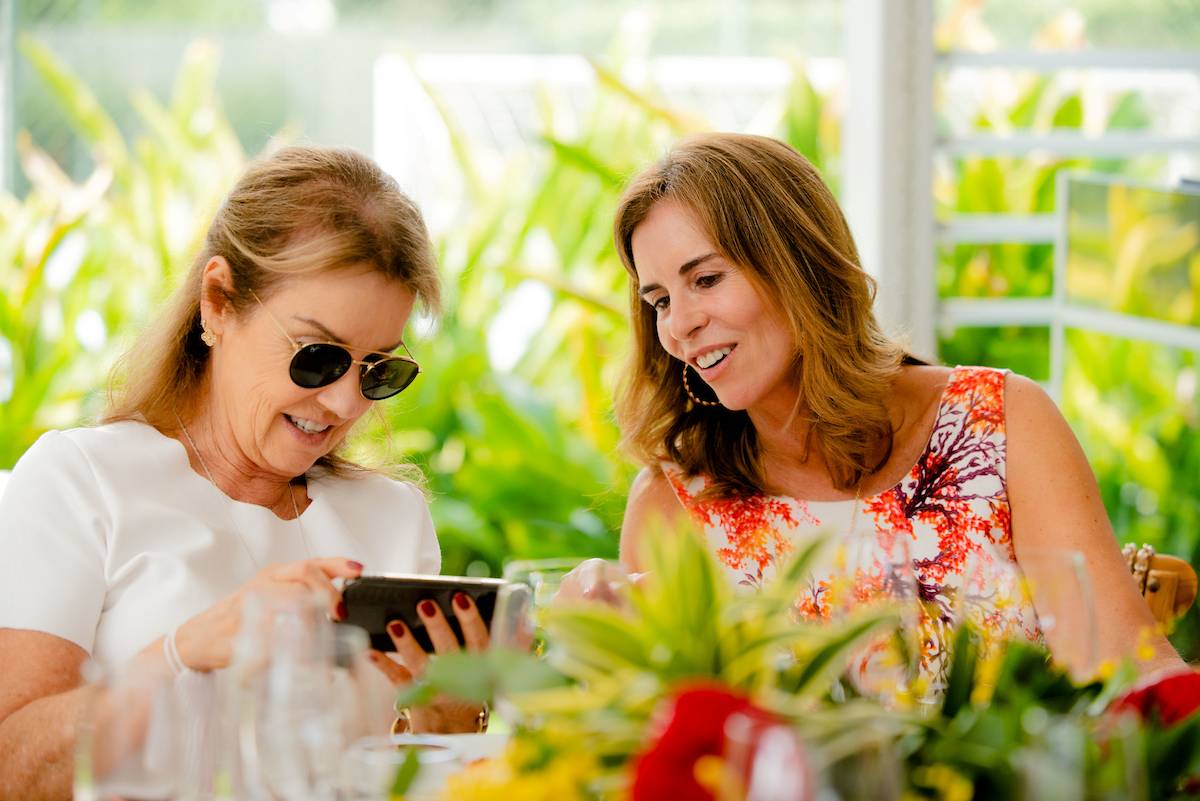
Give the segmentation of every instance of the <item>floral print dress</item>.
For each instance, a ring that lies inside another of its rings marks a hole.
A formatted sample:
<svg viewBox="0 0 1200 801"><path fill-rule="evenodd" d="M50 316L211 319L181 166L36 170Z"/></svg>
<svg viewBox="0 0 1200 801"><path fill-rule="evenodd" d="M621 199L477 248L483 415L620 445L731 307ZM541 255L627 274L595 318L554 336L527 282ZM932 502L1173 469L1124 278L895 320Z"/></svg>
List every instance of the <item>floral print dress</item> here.
<svg viewBox="0 0 1200 801"><path fill-rule="evenodd" d="M661 465L679 500L701 528L732 581L752 591L773 577L777 562L785 561L800 543L820 533L835 540L859 539L875 550L874 570L856 571L856 596L869 597L868 584L886 584L883 567L894 554L903 551L910 585L925 603L920 625L921 671L938 684L948 669L948 639L957 614L967 614L991 636L1042 640L1034 610L1015 586L1021 584L1011 542L1011 519L1005 481L1006 453L1004 395L1006 371L962 366L954 368L940 401L931 437L915 465L900 483L879 494L855 500L824 502L763 494L705 501L698 499L708 480L703 476L686 477L674 463ZM815 570L805 587L798 588L796 615L811 619L829 618L834 566L828 564Z"/></svg>

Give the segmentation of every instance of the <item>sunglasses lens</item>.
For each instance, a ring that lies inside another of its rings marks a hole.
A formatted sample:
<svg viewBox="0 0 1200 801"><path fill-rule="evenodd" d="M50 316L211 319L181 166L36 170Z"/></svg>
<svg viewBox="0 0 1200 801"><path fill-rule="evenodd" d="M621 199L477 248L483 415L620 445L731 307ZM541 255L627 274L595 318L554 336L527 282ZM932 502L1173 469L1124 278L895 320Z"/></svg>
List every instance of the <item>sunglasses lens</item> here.
<svg viewBox="0 0 1200 801"><path fill-rule="evenodd" d="M289 368L290 377L297 386L308 389L318 388L329 385L346 373L352 362L351 354L343 348L332 344L318 343L300 348L293 357Z"/></svg>
<svg viewBox="0 0 1200 801"><path fill-rule="evenodd" d="M373 363L363 373L361 383L362 395L371 400L381 400L396 395L412 383L419 371L417 363L397 358L390 358Z"/></svg>

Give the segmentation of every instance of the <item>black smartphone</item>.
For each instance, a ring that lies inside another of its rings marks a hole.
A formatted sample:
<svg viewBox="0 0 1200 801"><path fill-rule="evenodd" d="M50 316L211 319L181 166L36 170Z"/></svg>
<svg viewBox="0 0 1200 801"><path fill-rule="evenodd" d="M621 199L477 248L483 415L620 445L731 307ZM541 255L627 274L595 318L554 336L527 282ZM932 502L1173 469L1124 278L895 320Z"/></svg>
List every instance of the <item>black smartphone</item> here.
<svg viewBox="0 0 1200 801"><path fill-rule="evenodd" d="M387 622L401 620L425 651L433 652L433 646L423 622L417 613L417 606L421 601L430 600L438 604L459 641L463 645L461 627L456 616L453 598L456 593L463 592L472 598L485 623L490 625L499 588L506 583L500 579L447 576L430 576L386 574L364 576L346 581L342 591L347 617L341 622L361 627L367 631L372 647L380 651L395 651L394 645L386 630Z"/></svg>

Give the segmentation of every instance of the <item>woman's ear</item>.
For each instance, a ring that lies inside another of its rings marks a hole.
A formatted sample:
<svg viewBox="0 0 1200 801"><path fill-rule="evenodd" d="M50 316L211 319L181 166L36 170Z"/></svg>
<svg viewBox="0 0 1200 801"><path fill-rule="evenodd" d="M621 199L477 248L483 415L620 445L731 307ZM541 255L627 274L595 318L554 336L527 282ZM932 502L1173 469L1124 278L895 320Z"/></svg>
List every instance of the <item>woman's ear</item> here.
<svg viewBox="0 0 1200 801"><path fill-rule="evenodd" d="M233 281L231 268L223 256L213 256L207 263L202 272L200 299L201 318L208 330L219 336L227 326L233 310L231 299L233 295Z"/></svg>

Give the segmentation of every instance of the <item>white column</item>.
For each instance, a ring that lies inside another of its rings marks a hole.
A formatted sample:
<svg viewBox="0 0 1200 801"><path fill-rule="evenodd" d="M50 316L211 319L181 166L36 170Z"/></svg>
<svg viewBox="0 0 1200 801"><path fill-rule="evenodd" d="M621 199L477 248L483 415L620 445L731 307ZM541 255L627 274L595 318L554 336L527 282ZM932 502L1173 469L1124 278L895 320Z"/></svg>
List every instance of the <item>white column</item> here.
<svg viewBox="0 0 1200 801"><path fill-rule="evenodd" d="M847 0L845 6L847 101L843 130L843 205L856 240L864 268L880 281L876 311L888 332L907 337L915 354L936 357L936 297L932 181L932 158L935 132L932 101L934 49L932 0Z"/></svg>
<svg viewBox="0 0 1200 801"><path fill-rule="evenodd" d="M0 0L0 191L13 191L13 171L15 167L14 145L15 127L13 117L15 106L15 88L14 65L15 56L14 0Z"/></svg>

